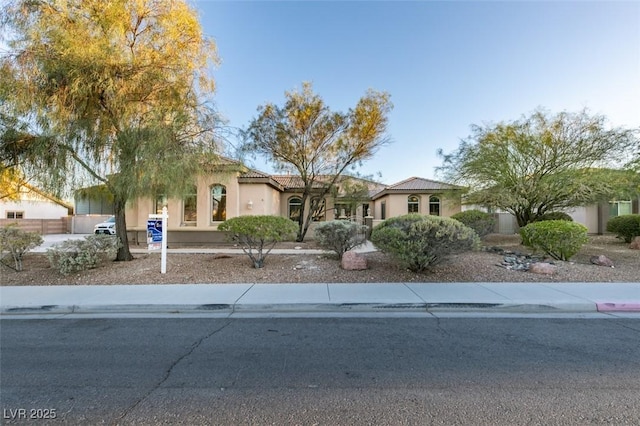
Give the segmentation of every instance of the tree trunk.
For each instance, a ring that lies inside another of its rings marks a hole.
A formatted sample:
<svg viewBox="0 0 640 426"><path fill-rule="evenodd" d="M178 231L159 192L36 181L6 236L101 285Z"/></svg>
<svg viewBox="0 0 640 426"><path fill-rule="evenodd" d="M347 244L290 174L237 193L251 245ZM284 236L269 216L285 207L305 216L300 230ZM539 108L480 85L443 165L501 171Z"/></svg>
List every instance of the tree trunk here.
<svg viewBox="0 0 640 426"><path fill-rule="evenodd" d="M125 210L126 201L120 200L116 198L114 201L114 206L116 222L116 236L119 238L122 245L118 250L115 261L129 261L134 260L129 248L128 238L126 229Z"/></svg>

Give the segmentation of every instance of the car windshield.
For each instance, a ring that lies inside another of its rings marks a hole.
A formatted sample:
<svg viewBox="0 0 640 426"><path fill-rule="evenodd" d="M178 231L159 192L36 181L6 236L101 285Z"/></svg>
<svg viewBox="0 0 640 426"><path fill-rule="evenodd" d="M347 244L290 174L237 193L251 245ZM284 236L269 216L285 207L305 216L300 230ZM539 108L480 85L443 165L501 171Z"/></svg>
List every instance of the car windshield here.
<svg viewBox="0 0 640 426"><path fill-rule="evenodd" d="M115 221L115 216L113 216L111 217L104 222L106 223L115 223L116 219Z"/></svg>

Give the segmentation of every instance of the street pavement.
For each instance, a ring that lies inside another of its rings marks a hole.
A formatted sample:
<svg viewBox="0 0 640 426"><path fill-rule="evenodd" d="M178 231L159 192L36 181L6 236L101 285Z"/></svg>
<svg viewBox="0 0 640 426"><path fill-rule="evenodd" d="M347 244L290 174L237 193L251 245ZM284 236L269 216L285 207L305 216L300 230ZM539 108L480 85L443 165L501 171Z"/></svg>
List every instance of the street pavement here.
<svg viewBox="0 0 640 426"><path fill-rule="evenodd" d="M551 314L556 313L640 313L640 283L510 283L477 282L473 283L365 283L259 284L255 283L235 284L116 285L32 286L0 286L0 316L23 315L121 313L153 313L158 314L201 313L238 316L254 313L262 314L301 313L404 313L431 314L440 312L531 313ZM46 236L44 245L36 250L43 250L62 240L65 236ZM213 249L170 249L169 254L173 252L203 253ZM236 252L237 248L215 248L215 252ZM306 253L310 250L292 249L285 252ZM376 250L370 244L359 251Z"/></svg>

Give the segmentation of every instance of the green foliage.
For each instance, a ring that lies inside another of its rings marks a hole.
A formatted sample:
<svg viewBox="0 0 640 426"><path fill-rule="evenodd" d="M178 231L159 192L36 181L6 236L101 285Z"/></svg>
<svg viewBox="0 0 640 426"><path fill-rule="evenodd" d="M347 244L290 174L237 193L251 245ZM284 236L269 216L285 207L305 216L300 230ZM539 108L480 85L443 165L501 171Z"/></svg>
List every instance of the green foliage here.
<svg viewBox="0 0 640 426"><path fill-rule="evenodd" d="M427 216L416 214L411 214L387 219L375 227L372 232L371 241L378 249L395 257L405 267L416 272L423 271L438 263L450 255L478 248L480 243L478 236L474 230L454 219L435 216Z"/></svg>
<svg viewBox="0 0 640 426"><path fill-rule="evenodd" d="M451 218L459 221L474 230L481 238L493 232L495 226L496 220L493 215L476 209L468 210L457 213L451 216Z"/></svg>
<svg viewBox="0 0 640 426"><path fill-rule="evenodd" d="M7 51L1 58L0 110L0 162L27 169L29 177L47 176L39 185L45 189L103 183L113 196L118 235L123 243L117 260L130 260L124 213L126 203L133 198L152 194L161 186L165 194L180 196L188 184L213 161L206 156L216 152L214 128L219 122L210 102L215 83L210 76L210 65L218 61L215 44L203 34L196 11L186 1L143 0L127 1L79 0L52 1L14 0L1 9L0 14Z"/></svg>
<svg viewBox="0 0 640 426"><path fill-rule="evenodd" d="M620 179L620 173L612 173L609 167L623 167L622 161L629 156L640 143L637 130L610 127L604 116L591 115L585 110L578 113L563 112L552 115L540 110L516 121L484 126L474 126L472 136L462 142L457 150L450 154L439 153L443 160L443 166L438 169L448 181L472 188L466 199L466 203L492 206L514 214L519 226L523 227L547 212L592 204L619 192L621 187L627 186L627 179Z"/></svg>
<svg viewBox="0 0 640 426"><path fill-rule="evenodd" d="M24 254L43 243L43 239L38 233L32 232L27 232L22 230L15 224L11 224L7 226L0 228L0 261L7 266L18 271L23 271L23 264L22 262ZM13 266L4 262L4 257L10 257L13 261Z"/></svg>
<svg viewBox="0 0 640 426"><path fill-rule="evenodd" d="M367 226L348 221L340 220L334 220L319 224L315 229L314 234L315 240L319 246L325 249L333 251L340 257L347 251L359 246L365 242Z"/></svg>
<svg viewBox="0 0 640 426"><path fill-rule="evenodd" d="M573 218L568 214L564 212L556 211L552 212L549 212L545 213L537 218L536 218L535 222L554 220L556 220L573 221Z"/></svg>
<svg viewBox="0 0 640 426"><path fill-rule="evenodd" d="M67 275L73 272L91 269L108 260L113 260L116 256L117 252L121 245L120 241L117 236L101 235L90 235L81 240L67 240L47 250L46 254L52 268L56 269L62 274Z"/></svg>
<svg viewBox="0 0 640 426"><path fill-rule="evenodd" d="M278 216L260 215L248 215L228 219L218 226L218 230L229 232L232 240L239 243L245 254L247 254L251 260L254 268L262 268L266 257L278 241L284 241L293 238L297 230L296 223L287 218Z"/></svg>
<svg viewBox="0 0 640 426"><path fill-rule="evenodd" d="M282 107L269 103L258 108L259 116L253 120L244 132L246 142L241 146L244 152L263 155L280 169L296 172L301 179L302 207L304 214L299 216L297 241L303 241L318 205L316 200L323 200L334 188L343 173L369 159L390 140L386 134L389 114L392 107L389 94L370 90L358 102L355 107L347 112L332 112L320 96L314 93L310 83L304 83L301 91L286 92L286 102ZM310 208L305 207L310 203Z"/></svg>
<svg viewBox="0 0 640 426"><path fill-rule="evenodd" d="M606 228L607 232L615 233L617 238L623 239L626 243L630 243L636 236L640 236L640 214L630 214L628 215L623 215L614 217L608 220Z"/></svg>
<svg viewBox="0 0 640 426"><path fill-rule="evenodd" d="M566 220L550 220L531 223L520 229L520 234L523 241L523 245L530 247L537 251L539 250L555 259L562 260L568 260L579 251L584 244L588 242L587 229L584 225Z"/></svg>

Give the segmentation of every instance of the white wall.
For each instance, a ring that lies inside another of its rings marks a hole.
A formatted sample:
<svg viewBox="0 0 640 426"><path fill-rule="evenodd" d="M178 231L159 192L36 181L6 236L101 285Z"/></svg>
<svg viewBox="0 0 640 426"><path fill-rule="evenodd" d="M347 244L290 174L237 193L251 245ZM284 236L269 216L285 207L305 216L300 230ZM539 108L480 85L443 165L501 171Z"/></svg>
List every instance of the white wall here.
<svg viewBox="0 0 640 426"><path fill-rule="evenodd" d="M23 219L59 219L68 216L68 209L50 201L45 201L33 200L31 201L20 201L0 202L0 211L2 219L6 219L6 215L8 211L19 211L24 212Z"/></svg>

